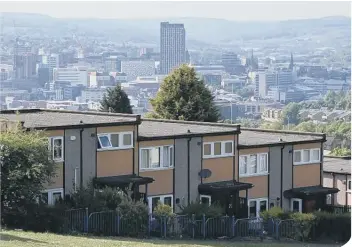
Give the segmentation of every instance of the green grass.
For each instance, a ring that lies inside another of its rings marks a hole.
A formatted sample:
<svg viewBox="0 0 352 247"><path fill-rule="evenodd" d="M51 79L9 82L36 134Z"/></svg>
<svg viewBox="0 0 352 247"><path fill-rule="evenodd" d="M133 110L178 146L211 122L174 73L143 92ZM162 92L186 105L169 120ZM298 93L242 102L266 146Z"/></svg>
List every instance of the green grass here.
<svg viewBox="0 0 352 247"><path fill-rule="evenodd" d="M266 242L264 243L256 242L258 243L242 242L219 241L189 240L191 241L169 240L160 240L150 239L146 240L123 238L108 238L88 236L73 236L61 235L46 233L38 233L18 231L0 231L0 247L39 247L43 246L56 247L87 247L91 246L96 247L158 247L162 246L179 247L191 246L194 247L224 247L228 246L249 247L267 247L271 246L276 247L292 246L290 247L307 246L334 246L332 245L315 245L313 244L305 245L301 243L287 243L274 242L270 243ZM341 246L340 244L335 246Z"/></svg>

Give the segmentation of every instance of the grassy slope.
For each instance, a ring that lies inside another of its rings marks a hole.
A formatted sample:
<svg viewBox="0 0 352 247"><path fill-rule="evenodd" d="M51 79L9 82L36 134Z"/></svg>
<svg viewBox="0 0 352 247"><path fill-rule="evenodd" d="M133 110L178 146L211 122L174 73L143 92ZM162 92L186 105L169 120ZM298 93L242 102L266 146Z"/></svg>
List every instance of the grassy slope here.
<svg viewBox="0 0 352 247"><path fill-rule="evenodd" d="M302 244L272 243L266 243L268 244L260 243L237 242L215 241L205 241L201 240L195 241L155 240L139 240L123 238L109 238L69 236L57 235L56 234L24 232L20 231L2 231L0 234L0 247L39 247L43 246L58 247L86 247L90 246L99 247L151 247L163 246L182 247L188 246L197 247L224 247L228 246L249 247L267 247L271 246L278 247L290 246L292 247L305 246ZM325 246L323 245L305 245L308 246Z"/></svg>

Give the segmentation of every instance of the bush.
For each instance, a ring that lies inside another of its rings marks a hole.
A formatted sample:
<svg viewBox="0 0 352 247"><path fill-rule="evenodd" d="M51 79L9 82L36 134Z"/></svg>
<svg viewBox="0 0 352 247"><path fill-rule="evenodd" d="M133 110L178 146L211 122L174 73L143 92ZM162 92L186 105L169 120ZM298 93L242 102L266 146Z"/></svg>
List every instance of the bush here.
<svg viewBox="0 0 352 247"><path fill-rule="evenodd" d="M196 219L201 219L204 215L208 218L215 218L224 215L224 208L220 206L220 205L216 203L210 205L203 204L198 201L195 201L186 206L180 206L181 212L181 214L190 216L195 215Z"/></svg>
<svg viewBox="0 0 352 247"><path fill-rule="evenodd" d="M284 220L289 218L289 213L284 211L282 208L278 207L273 207L268 210L261 212L260 215L264 220L272 219L277 220Z"/></svg>
<svg viewBox="0 0 352 247"><path fill-rule="evenodd" d="M314 235L314 239L322 239L326 238L331 239L338 242L346 242L350 240L351 234L351 213L340 214L336 214L325 212L315 212L314 214L316 218L316 225Z"/></svg>
<svg viewBox="0 0 352 247"><path fill-rule="evenodd" d="M306 241L311 233L312 230L315 223L315 217L313 214L309 213L305 214L306 213L292 213L290 216L290 218L294 220L294 227L296 235L296 240L297 238L302 241Z"/></svg>

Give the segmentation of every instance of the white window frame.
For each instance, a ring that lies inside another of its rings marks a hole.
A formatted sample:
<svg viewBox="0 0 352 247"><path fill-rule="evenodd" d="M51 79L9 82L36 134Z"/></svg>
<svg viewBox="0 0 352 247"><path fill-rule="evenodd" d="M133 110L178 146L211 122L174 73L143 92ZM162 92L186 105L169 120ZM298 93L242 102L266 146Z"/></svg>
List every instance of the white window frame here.
<svg viewBox="0 0 352 247"><path fill-rule="evenodd" d="M234 142L233 140L229 140L227 141L222 141L208 142L204 142L203 145L203 155L202 153L203 158L212 158L229 157L234 156ZM214 152L215 151L214 149L215 143L221 143L221 154L219 155L215 155ZM231 153L225 153L225 148L227 143L231 143L232 144L232 148ZM211 150L210 155L208 155L204 154L204 146L206 145L210 145L211 148L209 149Z"/></svg>
<svg viewBox="0 0 352 247"><path fill-rule="evenodd" d="M133 131L130 131L126 132L118 132L104 133L100 133L97 135L98 141L100 145L101 148L97 148L98 151L111 150L117 150L130 149L134 147L133 143L134 145ZM108 136L111 144L111 136L112 134L116 134L118 135L119 143L119 147L114 147L112 146L103 148L99 137L106 136ZM123 136L126 134L131 135L131 145L123 145Z"/></svg>
<svg viewBox="0 0 352 247"><path fill-rule="evenodd" d="M53 136L48 138L48 148L50 152L51 159L55 162L63 162L64 160L64 137L62 136ZM62 146L62 157L57 159L54 158L54 141L58 139L61 140Z"/></svg>
<svg viewBox="0 0 352 247"><path fill-rule="evenodd" d="M56 203L53 200L53 194L56 193L61 193L61 198L64 199L63 190L63 188L56 188L54 189L48 189L43 191L42 193L47 193L48 195L48 205L53 205Z"/></svg>
<svg viewBox="0 0 352 247"><path fill-rule="evenodd" d="M252 198L254 199L249 199L248 202L248 217L250 217L250 202L255 201L256 201L256 218L259 218L260 216L260 202L265 201L266 203L266 209L267 211L269 207L268 202L268 198Z"/></svg>
<svg viewBox="0 0 352 247"><path fill-rule="evenodd" d="M162 146L158 146L146 147L140 148L139 155L140 159L139 160L139 165L140 171L154 170L158 170L173 169L174 167L174 156L175 154L173 145L166 145ZM142 167L142 162L143 162L142 158L142 154L143 150L151 150L155 148L159 148L159 167L150 167L146 168ZM169 154L168 159L172 162L166 168L164 165L164 149L166 147L169 149ZM170 149L171 150L173 151L170 152ZM171 154L172 152L172 156Z"/></svg>
<svg viewBox="0 0 352 247"><path fill-rule="evenodd" d="M296 165L313 164L322 162L321 161L321 149L319 148L311 148L313 149L304 149L294 150L294 156L295 154L295 153L300 152L301 156L301 161L299 162L295 162L293 158L293 164ZM310 154L309 155L309 161L307 162L303 161L303 155L304 151L306 151L309 150ZM314 160L313 157L313 151L318 151L319 156L318 154L319 159L318 160Z"/></svg>
<svg viewBox="0 0 352 247"><path fill-rule="evenodd" d="M269 167L268 160L269 153L258 153L254 154L240 155L239 160L239 176L242 177L258 176L267 175ZM250 158L252 155L256 155L257 168L257 172L255 173L251 173L251 167L249 166ZM266 157L266 170L264 171L260 171L260 159L261 155L265 155ZM240 173L240 166L242 165L241 162L242 158L243 158L246 157L247 159L247 164L245 164L246 168L246 173L244 174Z"/></svg>
<svg viewBox="0 0 352 247"><path fill-rule="evenodd" d="M148 199L148 206L150 215L152 212L152 199L155 198L160 198L161 203L164 203L164 199L167 197L171 197L171 207L173 212L174 208L173 195L171 194L167 194L163 195L149 196L148 195L147 201Z"/></svg>
<svg viewBox="0 0 352 247"><path fill-rule="evenodd" d="M211 204L211 196L209 195L200 195L200 203L202 203L202 198L207 198L209 201L209 207Z"/></svg>
<svg viewBox="0 0 352 247"><path fill-rule="evenodd" d="M294 202L298 202L299 204L299 211L301 214L302 210L302 199L296 198L291 198L290 203L290 209L293 213L293 204Z"/></svg>

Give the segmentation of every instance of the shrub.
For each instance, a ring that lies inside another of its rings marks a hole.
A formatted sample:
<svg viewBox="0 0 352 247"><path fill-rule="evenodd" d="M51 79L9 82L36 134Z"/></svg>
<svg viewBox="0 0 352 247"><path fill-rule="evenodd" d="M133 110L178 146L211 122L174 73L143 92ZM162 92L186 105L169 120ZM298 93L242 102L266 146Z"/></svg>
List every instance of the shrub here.
<svg viewBox="0 0 352 247"><path fill-rule="evenodd" d="M294 220L294 227L296 235L296 238L303 241L307 240L309 235L311 234L312 227L314 226L315 222L315 217L313 214L309 213L305 214L306 213L292 213L290 216L290 218Z"/></svg>
<svg viewBox="0 0 352 247"><path fill-rule="evenodd" d="M282 208L278 207L273 207L268 210L261 212L260 215L264 220L272 219L277 220L284 220L289 218L289 213L284 211Z"/></svg>
<svg viewBox="0 0 352 247"><path fill-rule="evenodd" d="M204 214L207 218L215 218L224 215L224 208L220 206L220 205L216 203L210 205L203 204L198 201L195 201L186 206L180 206L181 212L181 214L190 216L195 215L196 219L199 219L203 217Z"/></svg>
<svg viewBox="0 0 352 247"><path fill-rule="evenodd" d="M174 217L174 213L172 212L172 208L170 206L159 202L155 208L153 214L156 217Z"/></svg>
<svg viewBox="0 0 352 247"><path fill-rule="evenodd" d="M351 213L340 214L336 214L325 212L315 212L314 214L316 218L316 227L314 237L316 239L322 239L326 238L331 239L335 241L342 242L346 242L350 239L351 235Z"/></svg>

